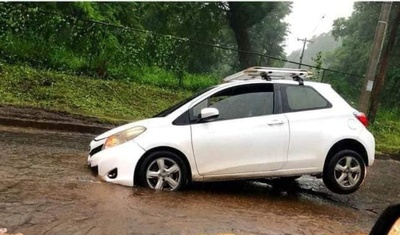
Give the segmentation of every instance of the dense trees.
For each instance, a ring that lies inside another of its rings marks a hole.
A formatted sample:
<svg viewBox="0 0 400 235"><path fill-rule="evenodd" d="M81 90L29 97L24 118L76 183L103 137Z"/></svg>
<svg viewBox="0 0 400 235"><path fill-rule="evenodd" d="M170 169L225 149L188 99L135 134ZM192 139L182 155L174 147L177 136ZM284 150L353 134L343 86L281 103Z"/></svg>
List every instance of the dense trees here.
<svg viewBox="0 0 400 235"><path fill-rule="evenodd" d="M34 66L88 74L108 78L134 78L141 69L154 66L175 72L180 76L185 73L212 73L219 71L229 73L242 67L258 64L261 58L242 53L222 49L211 45L219 45L246 51L253 51L279 57L284 57L282 46L286 32L286 25L282 20L290 11L290 3L273 2L257 3L230 3L205 2L169 3L134 2L108 3L84 2L69 3L51 2L49 3L0 3L0 60L9 63L28 63ZM262 60L263 64L270 61Z"/></svg>
<svg viewBox="0 0 400 235"><path fill-rule="evenodd" d="M334 22L332 34L337 39L342 40L342 45L338 48L330 55L323 59L330 68L344 71L348 73L364 75L371 50L375 30L381 7L381 3L375 2L358 2L354 4L354 11L351 17L346 19L340 18ZM387 78L383 90L381 104L387 108L393 108L400 104L400 59L400 40L398 40L400 33L399 29L394 25L396 21L394 20L398 13L400 3L393 3L387 35L393 34L397 35L397 40L393 41L393 45L388 58L388 67ZM327 78L340 92L349 98L357 102L362 84L362 77L347 75L328 73ZM391 32L393 30L396 32Z"/></svg>
<svg viewBox="0 0 400 235"><path fill-rule="evenodd" d="M273 56L284 59L286 56L284 52L282 47L282 43L277 42L283 42L288 33L287 30L288 24L282 21L291 11L291 3L287 2L280 2L282 3L273 5L273 10L269 13L258 23L252 26L249 30L251 44L255 51L263 54ZM274 60L267 57L259 57L257 62L254 63L256 64L274 66L283 66L283 63L280 61ZM270 2L271 3L262 3L265 4L275 4Z"/></svg>
<svg viewBox="0 0 400 235"><path fill-rule="evenodd" d="M278 44L284 40L286 24L279 21L289 13L290 6L288 3L258 2L252 2L248 3L240 2L228 2L228 4L225 8L227 17L229 24L235 35L236 40L239 52L239 57L240 67L243 69L256 64L257 58L243 51L253 51L253 48L257 48L259 53L268 53L268 55L273 55L278 56L282 55L282 50L275 48L280 46Z"/></svg>
<svg viewBox="0 0 400 235"><path fill-rule="evenodd" d="M285 57L282 46L287 32L287 24L282 20L291 10L291 4L286 2L188 2L184 3L168 2L117 2L113 3L91 2L76 2L72 3L54 2L38 3L32 2L18 3L0 3L0 62L14 64L28 64L35 67L67 71L71 73L93 75L104 78L139 80L143 72L155 68L173 72L180 82L191 74L213 74L219 77L229 74L240 69L254 65L283 66L279 61L245 52L249 51L281 58ZM371 2L356 2L351 18L338 18L334 23L332 32L312 37L314 43L308 44L303 63L310 64L320 63L324 67L360 76L355 76L326 72L324 80L334 85L347 98L357 101L367 64L381 3ZM396 36L387 59L387 75L381 98L382 104L387 107L393 107L400 104L400 49L399 30L393 25L400 3L393 3L392 11L388 34ZM296 55L300 53L296 50L287 59L297 61ZM238 50L225 50L232 47Z"/></svg>

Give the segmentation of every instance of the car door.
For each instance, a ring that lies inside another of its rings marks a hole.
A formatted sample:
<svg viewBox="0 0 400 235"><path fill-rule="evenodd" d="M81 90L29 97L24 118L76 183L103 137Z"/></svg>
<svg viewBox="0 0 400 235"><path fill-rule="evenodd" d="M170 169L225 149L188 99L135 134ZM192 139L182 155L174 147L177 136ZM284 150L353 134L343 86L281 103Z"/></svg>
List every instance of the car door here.
<svg viewBox="0 0 400 235"><path fill-rule="evenodd" d="M287 118L282 114L274 114L274 97L273 84L263 83L261 84L249 84L232 87L222 90L202 101L189 110L191 119L191 125L192 145L196 163L198 170L201 175L225 175L245 173L252 173L270 171L276 170L282 168L287 159L287 154L289 138L289 130ZM203 122L199 121L198 115L202 108L211 107L219 109L219 116L214 120Z"/></svg>
<svg viewBox="0 0 400 235"><path fill-rule="evenodd" d="M329 137L331 132L341 132L341 126L347 127L348 118L337 118L337 115L333 115L332 110L332 104L317 91L312 87L305 85L281 85L282 105L283 111L289 122L290 128L290 142L288 152L288 163L285 165L285 169L320 169L324 161L326 152L331 145L332 139Z"/></svg>

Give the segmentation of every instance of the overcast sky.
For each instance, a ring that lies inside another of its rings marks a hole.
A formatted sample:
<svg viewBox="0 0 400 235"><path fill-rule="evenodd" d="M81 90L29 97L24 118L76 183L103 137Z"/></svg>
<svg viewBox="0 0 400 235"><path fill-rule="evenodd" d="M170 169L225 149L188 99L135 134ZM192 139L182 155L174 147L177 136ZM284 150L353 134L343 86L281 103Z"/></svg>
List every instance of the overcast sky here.
<svg viewBox="0 0 400 235"><path fill-rule="evenodd" d="M302 0L293 2L292 7L292 13L284 19L285 21L290 24L289 29L290 32L287 37L285 51L288 56L292 51L302 47L302 42L297 40L299 38L310 38L314 35L318 35L324 32L327 32L331 30L333 21L340 17L347 17L352 14L354 0Z"/></svg>

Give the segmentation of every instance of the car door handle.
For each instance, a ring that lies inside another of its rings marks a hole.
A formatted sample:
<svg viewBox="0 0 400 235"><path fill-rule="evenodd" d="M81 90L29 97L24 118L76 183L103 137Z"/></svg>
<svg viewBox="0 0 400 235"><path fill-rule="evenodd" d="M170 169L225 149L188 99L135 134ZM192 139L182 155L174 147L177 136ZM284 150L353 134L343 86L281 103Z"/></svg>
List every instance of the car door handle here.
<svg viewBox="0 0 400 235"><path fill-rule="evenodd" d="M284 123L282 120L278 120L276 119L274 120L268 121L267 124L271 126L272 125L280 125Z"/></svg>

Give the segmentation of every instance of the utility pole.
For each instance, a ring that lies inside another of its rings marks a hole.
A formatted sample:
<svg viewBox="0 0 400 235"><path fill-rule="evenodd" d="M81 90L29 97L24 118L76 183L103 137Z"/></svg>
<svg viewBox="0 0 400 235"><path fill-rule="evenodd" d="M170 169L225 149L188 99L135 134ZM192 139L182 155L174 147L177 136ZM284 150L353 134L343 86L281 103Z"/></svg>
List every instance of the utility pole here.
<svg viewBox="0 0 400 235"><path fill-rule="evenodd" d="M370 106L368 116L370 123L374 123L376 115L378 110L380 97L381 92L384 84L385 78L387 75L389 67L389 56L393 49L396 39L398 31L400 24L400 3L394 3L393 6L397 5L397 13L394 21L390 22L391 27L387 42L386 48L383 51L381 58L378 72L376 76L375 83L371 92Z"/></svg>
<svg viewBox="0 0 400 235"><path fill-rule="evenodd" d="M387 23L389 19L392 2L383 2L382 5L380 14L375 33L373 45L371 53L369 60L366 74L362 89L360 98L359 103L359 108L361 112L368 114L369 103L376 73L382 50L385 36L387 28Z"/></svg>
<svg viewBox="0 0 400 235"><path fill-rule="evenodd" d="M307 38L301 39L298 38L297 40L299 41L303 41L303 45L301 54L298 68L300 69L302 64L303 57L305 48L307 42L312 42L311 40L307 40Z"/></svg>

